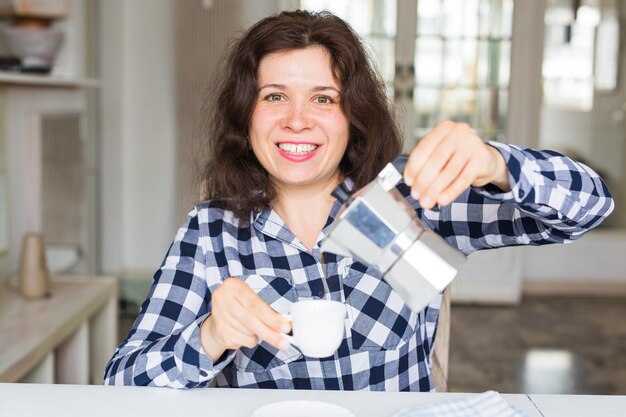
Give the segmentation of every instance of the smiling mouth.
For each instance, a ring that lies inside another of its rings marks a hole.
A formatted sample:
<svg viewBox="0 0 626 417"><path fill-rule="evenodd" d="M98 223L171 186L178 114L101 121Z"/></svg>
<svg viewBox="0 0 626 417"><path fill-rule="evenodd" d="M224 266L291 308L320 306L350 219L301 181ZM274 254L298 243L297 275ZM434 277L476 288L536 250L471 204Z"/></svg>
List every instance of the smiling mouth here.
<svg viewBox="0 0 626 417"><path fill-rule="evenodd" d="M283 143L279 143L278 146L282 151L292 155L300 156L309 154L317 149L319 145L311 144L305 144Z"/></svg>

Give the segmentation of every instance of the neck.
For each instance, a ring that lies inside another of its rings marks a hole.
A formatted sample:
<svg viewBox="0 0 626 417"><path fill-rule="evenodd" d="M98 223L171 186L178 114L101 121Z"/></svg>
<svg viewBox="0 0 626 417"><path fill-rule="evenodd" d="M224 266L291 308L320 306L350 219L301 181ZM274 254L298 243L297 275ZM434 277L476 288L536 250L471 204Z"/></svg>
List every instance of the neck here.
<svg viewBox="0 0 626 417"><path fill-rule="evenodd" d="M277 197L271 203L272 208L276 211L291 231L305 246L309 251L313 248L321 231L325 224L335 199L331 195L332 190L340 183L341 179L337 175L323 183L307 186L281 187L277 192Z"/></svg>

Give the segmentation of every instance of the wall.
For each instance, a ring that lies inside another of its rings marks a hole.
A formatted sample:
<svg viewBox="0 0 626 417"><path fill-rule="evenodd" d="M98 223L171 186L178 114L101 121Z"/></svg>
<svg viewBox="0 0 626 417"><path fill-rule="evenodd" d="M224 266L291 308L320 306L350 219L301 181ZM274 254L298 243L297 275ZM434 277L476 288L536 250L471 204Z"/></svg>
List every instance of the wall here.
<svg viewBox="0 0 626 417"><path fill-rule="evenodd" d="M523 248L523 273L526 281L559 283L578 282L596 283L601 281L608 282L626 283L626 259L623 255L626 247L626 207L623 202L626 198L626 139L624 122L625 114L623 106L625 98L623 88L611 93L596 94L594 98L594 108L588 112L542 107L541 111L540 134L536 147L558 150L576 158L580 158L603 176L616 201L615 211L603 224L600 228L591 232L578 241L568 245L545 246L540 248ZM626 57L622 49L622 65L619 84L623 86L626 81L626 72L624 68Z"/></svg>
<svg viewBox="0 0 626 417"><path fill-rule="evenodd" d="M174 2L167 0L108 0L99 2L101 66L101 161L101 234L102 238L101 263L103 272L116 275L135 276L151 275L159 265L175 233L174 216L174 191L175 131L173 88L174 71L172 18Z"/></svg>
<svg viewBox="0 0 626 417"><path fill-rule="evenodd" d="M86 63L85 54L87 38L85 27L86 23L84 17L89 6L87 3L92 0L69 0L69 5L70 15L68 19L58 21L55 25L61 28L65 34L63 46L56 58L53 74L59 76L82 76L86 75Z"/></svg>
<svg viewBox="0 0 626 417"><path fill-rule="evenodd" d="M599 229L590 233L579 240L567 245L553 245L538 247L525 247L522 252L524 258L523 273L526 282L546 282L563 284L572 283L586 283L597 284L606 282L626 284L626 258L624 254L626 246L626 231L613 231L605 229Z"/></svg>

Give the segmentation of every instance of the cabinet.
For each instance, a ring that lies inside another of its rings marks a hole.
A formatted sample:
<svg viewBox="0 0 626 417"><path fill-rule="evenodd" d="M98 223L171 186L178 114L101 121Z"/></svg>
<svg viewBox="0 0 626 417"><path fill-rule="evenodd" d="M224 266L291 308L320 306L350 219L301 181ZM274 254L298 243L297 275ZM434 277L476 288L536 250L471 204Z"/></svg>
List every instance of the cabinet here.
<svg viewBox="0 0 626 417"><path fill-rule="evenodd" d="M43 233L47 246L48 264L51 270L66 273L91 274L98 270L96 229L97 225L97 109L98 91L97 70L94 51L97 43L95 19L96 5L95 0L68 0L69 17L57 24L65 32L65 40L50 75L35 75L0 71L0 278L17 271L22 236L30 231Z"/></svg>
<svg viewBox="0 0 626 417"><path fill-rule="evenodd" d="M6 168L5 219L9 226L5 233L9 238L5 252L0 254L1 276L17 270L21 240L24 234L30 232L43 233L48 253L48 263L51 270L76 273L93 273L96 269L96 179L95 134L89 130L95 121L91 99L96 81L50 77L42 77L0 73L0 95L3 99L4 113L0 115L7 160Z"/></svg>
<svg viewBox="0 0 626 417"><path fill-rule="evenodd" d="M11 287L9 282L0 282L0 351L0 382L70 383L75 384L101 384L105 366L115 349L117 342L117 281L114 277L60 276L51 279L51 297L32 301L23 300Z"/></svg>

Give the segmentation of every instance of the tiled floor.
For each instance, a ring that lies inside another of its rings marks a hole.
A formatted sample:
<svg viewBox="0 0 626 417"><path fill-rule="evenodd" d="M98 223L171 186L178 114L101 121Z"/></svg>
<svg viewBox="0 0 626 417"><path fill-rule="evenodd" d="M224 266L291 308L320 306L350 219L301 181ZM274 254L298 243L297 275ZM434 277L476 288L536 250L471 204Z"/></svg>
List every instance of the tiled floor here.
<svg viewBox="0 0 626 417"><path fill-rule="evenodd" d="M538 297L526 297L518 307L487 307L454 305L452 309L449 383L451 391L479 392L491 389L503 392L590 394L626 394L626 298Z"/></svg>
<svg viewBox="0 0 626 417"><path fill-rule="evenodd" d="M453 305L451 321L450 370L449 379L450 391L463 392L480 392L492 389L504 393L559 393L582 394L615 394L626 395L626 298L530 297L526 297L520 305L515 307L493 307ZM124 337L132 324L132 319L127 318L120 321L120 338Z"/></svg>

